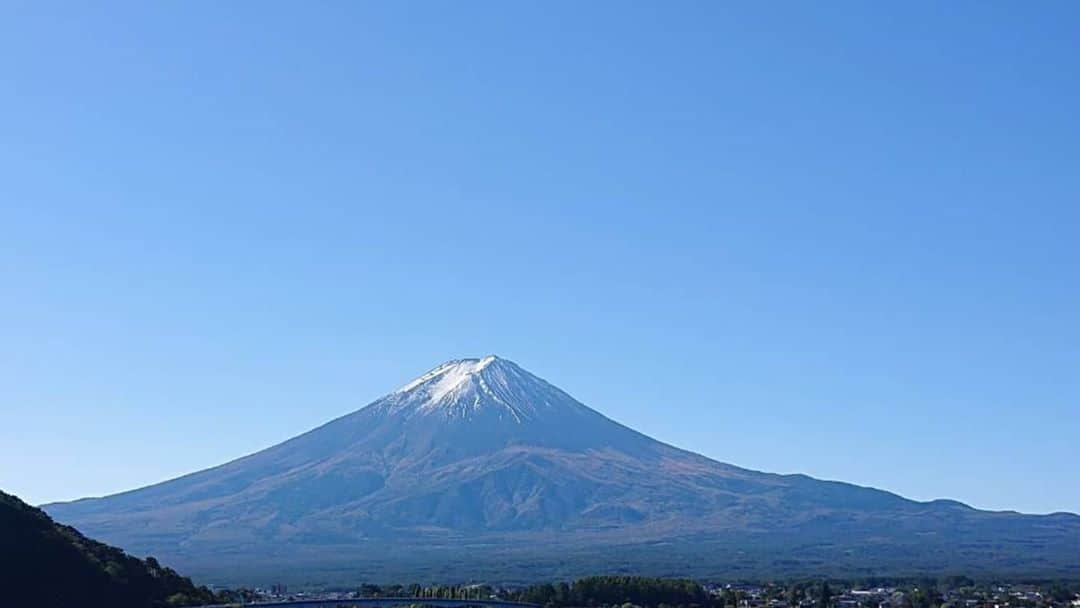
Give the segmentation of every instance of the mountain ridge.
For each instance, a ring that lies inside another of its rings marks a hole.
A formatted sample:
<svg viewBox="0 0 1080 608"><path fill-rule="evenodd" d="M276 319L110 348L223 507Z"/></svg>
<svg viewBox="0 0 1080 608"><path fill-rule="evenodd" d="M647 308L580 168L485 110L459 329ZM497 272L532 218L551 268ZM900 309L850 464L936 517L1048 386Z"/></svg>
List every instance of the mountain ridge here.
<svg viewBox="0 0 1080 608"><path fill-rule="evenodd" d="M604 547L670 547L671 561L695 570L729 567L734 557L714 558L688 565L683 558L708 545L719 548L757 543L751 560L765 570L790 561L787 570L811 572L828 565L864 562L884 572L910 563L914 556L928 563L1080 573L1080 516L1033 516L979 510L955 501L913 501L885 490L797 475L780 475L741 468L663 443L610 419L510 361L491 356L447 361L364 407L286 441L222 465L121 494L45 506L50 513L128 548L169 556L195 573L228 555L268 560L281 553L319 560L320 553L354 554L407 551L421 561L468 542L517 560L601 552L589 559L604 567L614 561L602 555ZM448 558L431 558L433 569Z"/></svg>

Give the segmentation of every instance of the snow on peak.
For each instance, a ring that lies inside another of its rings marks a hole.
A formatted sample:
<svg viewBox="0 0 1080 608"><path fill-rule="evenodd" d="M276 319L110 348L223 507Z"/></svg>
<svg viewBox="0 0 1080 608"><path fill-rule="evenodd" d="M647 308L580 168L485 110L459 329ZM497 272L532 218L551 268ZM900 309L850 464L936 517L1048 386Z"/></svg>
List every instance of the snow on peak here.
<svg viewBox="0 0 1080 608"><path fill-rule="evenodd" d="M498 358L492 354L480 359L464 359L452 360L440 365L398 389L395 393L403 393L411 391L434 380L439 379L437 383L440 387L440 394L444 394L462 381L486 368Z"/></svg>
<svg viewBox="0 0 1080 608"><path fill-rule="evenodd" d="M492 355L481 358L459 359L446 362L406 384L388 396L390 410L397 411L407 409L422 413L442 412L449 417L470 417L472 413L491 408L500 414L509 414L517 422L537 416L540 411L568 400L574 402L568 395L509 361Z"/></svg>

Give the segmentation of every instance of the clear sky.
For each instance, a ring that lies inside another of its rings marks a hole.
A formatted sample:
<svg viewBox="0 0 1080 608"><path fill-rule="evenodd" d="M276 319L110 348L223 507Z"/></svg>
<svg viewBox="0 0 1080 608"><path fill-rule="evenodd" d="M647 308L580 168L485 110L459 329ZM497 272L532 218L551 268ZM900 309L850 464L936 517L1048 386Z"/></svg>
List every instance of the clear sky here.
<svg viewBox="0 0 1080 608"><path fill-rule="evenodd" d="M873 485L919 499L952 497L983 508L1080 512L1080 6L1075 2L565 2L168 2L6 3L0 10L0 486L37 503L121 491L223 462L282 440L364 405L445 359L497 353L544 377L605 414L665 441L735 464Z"/></svg>

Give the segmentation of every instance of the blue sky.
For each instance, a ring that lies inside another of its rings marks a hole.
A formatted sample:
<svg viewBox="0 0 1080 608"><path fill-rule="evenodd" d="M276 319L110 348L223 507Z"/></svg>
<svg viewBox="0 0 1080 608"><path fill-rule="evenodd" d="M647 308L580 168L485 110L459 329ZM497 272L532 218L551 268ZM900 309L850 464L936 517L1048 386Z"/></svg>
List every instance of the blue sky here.
<svg viewBox="0 0 1080 608"><path fill-rule="evenodd" d="M864 483L920 499L952 497L984 508L1080 512L1080 280L1080 170L1079 5L1067 2L831 3L176 3L8 5L0 9L0 486L38 503L121 491L236 458L354 410L446 359L495 353L510 358L606 414L655 437L740 466Z"/></svg>

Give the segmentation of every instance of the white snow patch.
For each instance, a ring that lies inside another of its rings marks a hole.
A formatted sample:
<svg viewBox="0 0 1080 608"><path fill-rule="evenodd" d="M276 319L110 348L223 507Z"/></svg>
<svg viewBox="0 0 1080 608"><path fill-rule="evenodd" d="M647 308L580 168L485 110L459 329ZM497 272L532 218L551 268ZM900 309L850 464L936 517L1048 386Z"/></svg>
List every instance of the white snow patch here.
<svg viewBox="0 0 1080 608"><path fill-rule="evenodd" d="M589 410L561 391L517 366L512 362L490 355L479 359L459 359L442 364L403 386L388 397L387 406L391 411L411 410L421 414L436 414L452 418L468 419L484 411L494 411L500 416L508 416L518 423L554 414L558 409L578 413Z"/></svg>

